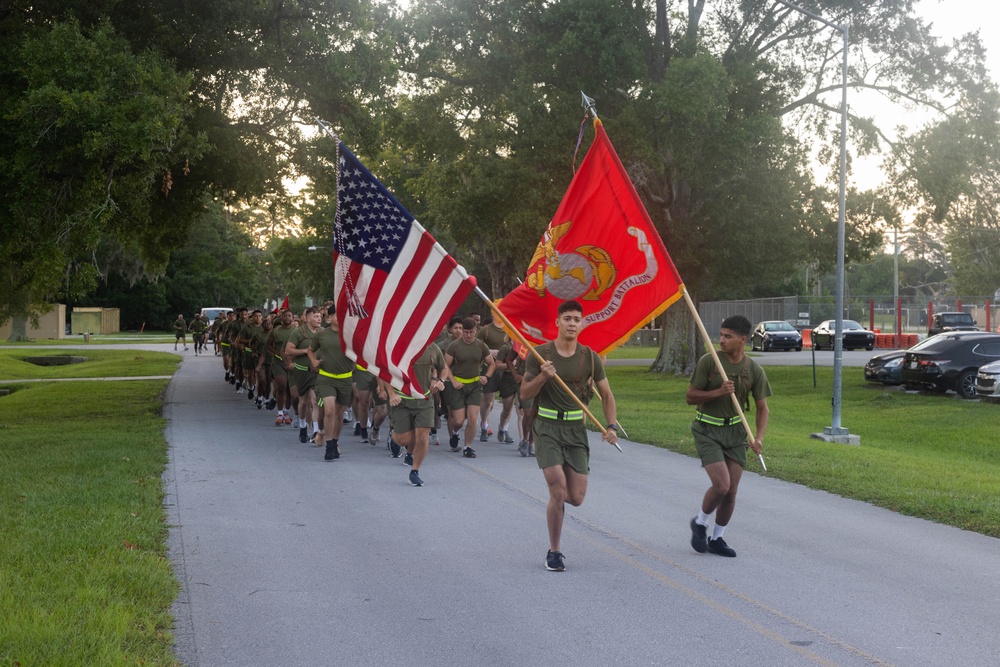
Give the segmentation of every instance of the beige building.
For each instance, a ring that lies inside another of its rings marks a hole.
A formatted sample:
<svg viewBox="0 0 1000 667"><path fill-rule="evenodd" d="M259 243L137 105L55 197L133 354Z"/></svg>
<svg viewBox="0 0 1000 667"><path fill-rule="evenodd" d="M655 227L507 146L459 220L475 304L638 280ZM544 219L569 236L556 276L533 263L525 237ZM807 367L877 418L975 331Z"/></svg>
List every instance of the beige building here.
<svg viewBox="0 0 1000 667"><path fill-rule="evenodd" d="M66 306L62 304L55 304L49 312L41 316L37 327L33 326L31 322L27 322L26 335L33 339L60 339L65 338L66 322ZM10 337L12 329L11 322L7 321L0 326L0 339L6 340Z"/></svg>

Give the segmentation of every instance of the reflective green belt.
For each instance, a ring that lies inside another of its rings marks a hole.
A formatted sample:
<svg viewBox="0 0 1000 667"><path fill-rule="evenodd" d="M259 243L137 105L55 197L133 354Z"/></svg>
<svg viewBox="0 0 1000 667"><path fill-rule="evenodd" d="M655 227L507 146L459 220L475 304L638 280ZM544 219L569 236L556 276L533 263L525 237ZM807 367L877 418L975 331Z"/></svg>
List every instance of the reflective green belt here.
<svg viewBox="0 0 1000 667"><path fill-rule="evenodd" d="M328 377L335 379L347 379L352 377L354 371L349 371L345 373L335 374L327 372L322 369L318 369L319 374L323 376Z"/></svg>
<svg viewBox="0 0 1000 667"><path fill-rule="evenodd" d="M303 371L308 371L309 369L308 367L295 363L293 363L293 367L298 370Z"/></svg>
<svg viewBox="0 0 1000 667"><path fill-rule="evenodd" d="M430 390L424 393L422 398L419 398L407 395L399 394L400 398L406 400L427 400L430 394Z"/></svg>
<svg viewBox="0 0 1000 667"><path fill-rule="evenodd" d="M367 372L367 368L359 364L356 364L356 369L360 371L364 371Z"/></svg>
<svg viewBox="0 0 1000 667"><path fill-rule="evenodd" d="M281 356L277 354L272 355L278 360L281 361L283 360Z"/></svg>
<svg viewBox="0 0 1000 667"><path fill-rule="evenodd" d="M221 346L224 347L231 347L231 345L229 343L225 342L221 342Z"/></svg>
<svg viewBox="0 0 1000 667"><path fill-rule="evenodd" d="M699 412L696 412L696 420L704 423L716 426L733 426L741 423L739 415L727 418L716 417Z"/></svg>
<svg viewBox="0 0 1000 667"><path fill-rule="evenodd" d="M457 376L453 376L456 380L463 384L471 384L479 381L481 376L477 376L474 378L462 378Z"/></svg>
<svg viewBox="0 0 1000 667"><path fill-rule="evenodd" d="M569 421L575 421L582 420L584 414L582 410L566 411L549 409L542 407L538 407L538 416L556 420Z"/></svg>

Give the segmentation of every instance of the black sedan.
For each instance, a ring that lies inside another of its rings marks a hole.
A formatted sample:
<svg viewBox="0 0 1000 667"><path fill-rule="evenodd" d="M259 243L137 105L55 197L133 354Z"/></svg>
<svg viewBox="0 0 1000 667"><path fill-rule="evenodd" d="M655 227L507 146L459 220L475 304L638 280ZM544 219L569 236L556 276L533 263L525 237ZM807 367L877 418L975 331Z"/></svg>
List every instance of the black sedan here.
<svg viewBox="0 0 1000 667"><path fill-rule="evenodd" d="M844 319L842 323L842 346L844 350L851 350L861 348L872 350L875 344L875 334L861 326L857 321ZM812 343L815 350L825 349L834 350L836 320L828 320L823 322L812 331Z"/></svg>
<svg viewBox="0 0 1000 667"><path fill-rule="evenodd" d="M867 382L877 382L890 385L901 385L901 366L906 350L892 350L873 356L864 367L864 376Z"/></svg>
<svg viewBox="0 0 1000 667"><path fill-rule="evenodd" d="M803 346L801 333L786 321L763 321L756 326L752 334L751 341L752 350L761 350L765 352L778 349L789 350L794 349L801 352Z"/></svg>
<svg viewBox="0 0 1000 667"><path fill-rule="evenodd" d="M1000 360L1000 334L985 332L952 332L935 335L906 351L901 372L902 382L908 387L932 389L938 391L953 390L964 398L970 399L976 397L976 376L980 367L994 361Z"/></svg>

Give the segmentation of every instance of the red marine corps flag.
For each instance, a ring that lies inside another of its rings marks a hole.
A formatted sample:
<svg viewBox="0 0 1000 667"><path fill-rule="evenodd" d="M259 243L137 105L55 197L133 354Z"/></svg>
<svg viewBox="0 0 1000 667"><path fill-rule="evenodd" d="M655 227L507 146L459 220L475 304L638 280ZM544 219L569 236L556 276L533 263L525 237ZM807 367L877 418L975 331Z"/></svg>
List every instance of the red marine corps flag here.
<svg viewBox="0 0 1000 667"><path fill-rule="evenodd" d="M583 305L584 321L578 340L600 354L605 354L628 340L630 335L661 313L682 296L683 283L608 138L599 119L594 118L596 137L542 238L529 265L525 281L502 300L498 308L532 343L540 343L556 338L557 307L565 300L577 300Z"/></svg>

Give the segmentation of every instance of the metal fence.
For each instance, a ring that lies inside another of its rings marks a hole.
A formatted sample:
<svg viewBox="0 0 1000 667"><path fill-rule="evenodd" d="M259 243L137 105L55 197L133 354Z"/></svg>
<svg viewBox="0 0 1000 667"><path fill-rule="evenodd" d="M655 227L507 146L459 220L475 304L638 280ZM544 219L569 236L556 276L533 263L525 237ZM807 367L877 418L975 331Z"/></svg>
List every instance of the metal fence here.
<svg viewBox="0 0 1000 667"><path fill-rule="evenodd" d="M753 325L765 320L785 320L800 329L811 329L826 320L835 318L836 304L834 297L798 296L772 298L706 302L699 303L699 314L709 334L715 337L724 318L737 314L745 315ZM932 313L962 311L970 313L980 329L996 331L1000 322L1000 304L992 297L973 296L933 300L909 297L900 299L901 334L927 334L928 310ZM875 296L854 296L845 300L843 316L882 333L895 333L895 307L892 296L879 295ZM626 346L658 346L660 342L662 315L655 323L633 333ZM668 316L675 308L684 308L683 303L677 303L668 312Z"/></svg>
<svg viewBox="0 0 1000 667"><path fill-rule="evenodd" d="M709 333L717 332L723 319L729 315L742 314L755 324L763 320L785 320L800 329L815 327L823 321L837 317L835 297L794 296L788 297L735 301L706 302L699 305L699 311ZM995 330L1000 323L1000 307L992 297L966 296L943 299L930 299L915 297L900 298L901 333L927 333L928 313L962 311L970 313L981 329ZM896 306L891 295L855 296L845 299L843 317L885 333L895 333Z"/></svg>

